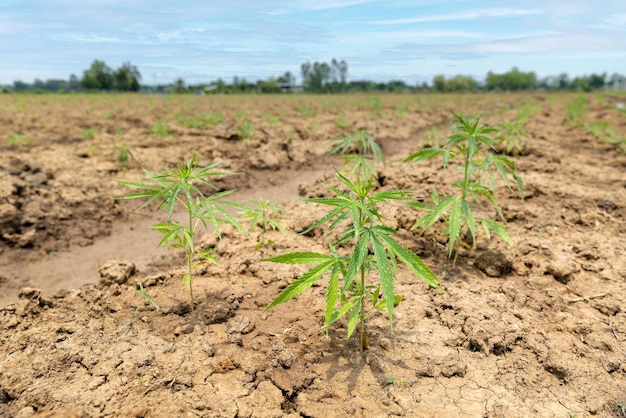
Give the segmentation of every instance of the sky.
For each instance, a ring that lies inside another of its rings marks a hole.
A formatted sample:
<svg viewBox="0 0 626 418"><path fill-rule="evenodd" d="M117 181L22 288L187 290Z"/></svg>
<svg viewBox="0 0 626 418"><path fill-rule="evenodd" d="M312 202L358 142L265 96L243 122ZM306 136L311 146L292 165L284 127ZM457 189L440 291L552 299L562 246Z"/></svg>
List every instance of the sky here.
<svg viewBox="0 0 626 418"><path fill-rule="evenodd" d="M221 78L229 83L236 76L252 82L291 71L300 82L300 65L305 62L329 62L334 58L348 62L348 80L402 81L412 84L431 81L435 75L469 75L481 81L489 71L503 73L515 67L522 71L533 71L540 77L564 73L575 76L604 72L626 74L626 0L536 0L514 1L480 0L470 1L420 0L55 0L0 0L0 84L11 84L16 80L32 83L35 79L68 79L71 73L80 77L96 58L116 69L128 61L142 73L142 84L170 83L180 77L190 84L208 82Z"/></svg>

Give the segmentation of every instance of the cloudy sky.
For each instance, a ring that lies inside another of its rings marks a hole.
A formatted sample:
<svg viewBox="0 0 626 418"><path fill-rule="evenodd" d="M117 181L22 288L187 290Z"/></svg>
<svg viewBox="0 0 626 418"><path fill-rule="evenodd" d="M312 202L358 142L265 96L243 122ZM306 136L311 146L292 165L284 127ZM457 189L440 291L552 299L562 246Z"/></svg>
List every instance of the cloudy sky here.
<svg viewBox="0 0 626 418"><path fill-rule="evenodd" d="M473 1L427 0L55 0L0 0L0 84L11 84L15 79L33 83L33 79L66 78L73 73L80 77L94 59L104 60L113 69L128 61L139 68L145 84L168 83L181 76L187 83L207 82L220 77L229 82L235 76L252 81L290 71L299 76L301 63L307 61L347 60L350 79L368 79L384 81L399 79L412 83L432 80L433 75L471 75L481 80L488 71L505 72L516 66L523 71L534 71L541 77L566 72L573 76L601 72L626 74L626 0L535 0L515 1L477 0Z"/></svg>

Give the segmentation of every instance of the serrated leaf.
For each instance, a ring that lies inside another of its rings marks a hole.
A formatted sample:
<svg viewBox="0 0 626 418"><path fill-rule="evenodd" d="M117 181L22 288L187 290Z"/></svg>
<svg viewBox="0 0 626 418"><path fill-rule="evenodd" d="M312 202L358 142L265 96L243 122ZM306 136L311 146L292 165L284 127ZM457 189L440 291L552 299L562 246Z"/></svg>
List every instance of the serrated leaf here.
<svg viewBox="0 0 626 418"><path fill-rule="evenodd" d="M273 257L260 260L266 262L271 262L287 264L307 264L319 262L324 262L328 261L335 260L335 257L329 255L312 252L294 252L280 255Z"/></svg>
<svg viewBox="0 0 626 418"><path fill-rule="evenodd" d="M388 249L394 253L397 258L401 261L419 278L427 284L432 287L442 290L438 283L440 281L437 277L423 261L422 259L396 241L389 235L380 235L380 239L384 242Z"/></svg>
<svg viewBox="0 0 626 418"><path fill-rule="evenodd" d="M450 207L450 210L448 216L449 251L450 256L455 248L455 244L460 235L462 230L463 218L463 206L461 196L455 198Z"/></svg>
<svg viewBox="0 0 626 418"><path fill-rule="evenodd" d="M506 242L511 246L513 242L509 235L506 227L502 225L497 222L490 220L485 219L481 221L485 228L488 228L492 230Z"/></svg>
<svg viewBox="0 0 626 418"><path fill-rule="evenodd" d="M393 333L393 321L394 299L395 292L394 287L394 278L389 264L389 260L387 256L387 252L383 246L378 235L376 234L371 234L371 239L377 270L379 274L381 282L383 293L385 300L388 317L391 332Z"/></svg>
<svg viewBox="0 0 626 418"><path fill-rule="evenodd" d="M327 270L332 267L335 262L334 257L332 259L321 263L313 267L296 279L280 293L278 297L273 300L264 310L264 312L277 305L293 298L297 296L309 288L326 273Z"/></svg>

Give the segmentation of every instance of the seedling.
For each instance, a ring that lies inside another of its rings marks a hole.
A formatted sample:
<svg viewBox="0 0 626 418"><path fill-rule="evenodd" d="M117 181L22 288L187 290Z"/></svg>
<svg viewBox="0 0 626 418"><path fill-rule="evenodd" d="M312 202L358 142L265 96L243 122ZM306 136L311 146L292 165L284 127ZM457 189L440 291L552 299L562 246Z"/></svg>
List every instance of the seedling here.
<svg viewBox="0 0 626 418"><path fill-rule="evenodd" d="M496 137L496 139L501 147L505 150L505 154L514 156L518 156L523 154L528 136L526 132L526 125L527 121L523 119L518 119L516 120L506 120L498 125L499 133Z"/></svg>
<svg viewBox="0 0 626 418"><path fill-rule="evenodd" d="M124 170L128 168L128 163L133 156L129 148L124 144L117 144L114 149L114 157L119 169Z"/></svg>
<svg viewBox="0 0 626 418"><path fill-rule="evenodd" d="M278 263L315 265L290 284L266 307L265 311L300 294L310 287L328 272L330 277L326 291L325 326L327 333L330 325L344 316L348 318L347 338L351 336L359 324L361 352L369 347L369 339L365 332L366 306L370 301L374 309L387 311L390 328L393 332L393 308L402 301L402 296L396 294L394 285L398 260L402 261L415 275L432 287L439 288L438 279L420 258L393 238L396 231L384 224L384 218L380 212L379 205L395 201L409 202L415 200L409 196L414 191L406 190L392 190L373 193L372 179L352 181L337 171L337 177L347 190L325 186L337 196L305 199L307 202L322 204L334 207L330 212L312 224L302 235L329 222L327 232L333 231L340 225L347 225L336 243L329 240L330 254L310 252L297 252L281 255L263 260ZM338 254L337 247L351 244L353 248L352 254L344 256ZM380 280L378 284L371 284L365 280L375 272Z"/></svg>
<svg viewBox="0 0 626 418"><path fill-rule="evenodd" d="M142 284L140 282L139 287L141 288L135 292L144 299L144 304L146 305L150 304L154 307L157 312L159 311L159 307L150 297L147 293Z"/></svg>
<svg viewBox="0 0 626 418"><path fill-rule="evenodd" d="M249 120L245 119L236 129L236 132L239 137L243 139L247 139L252 137L254 134L254 128L252 124Z"/></svg>
<svg viewBox="0 0 626 418"><path fill-rule="evenodd" d="M90 128L82 131L81 134L82 137L87 140L93 139L95 136L99 134L98 130L91 128Z"/></svg>
<svg viewBox="0 0 626 418"><path fill-rule="evenodd" d="M15 132L10 134L7 142L10 147L23 148L28 148L34 143L34 138Z"/></svg>
<svg viewBox="0 0 626 418"><path fill-rule="evenodd" d="M586 107L587 99L585 96L581 96L567 103L565 110L566 114L563 120L563 124L565 124L571 127L577 127L581 126L582 122L582 117L586 111Z"/></svg>
<svg viewBox="0 0 626 418"><path fill-rule="evenodd" d="M283 207L268 200L260 199L249 202L253 207L246 207L240 212L242 221L249 221L250 225L249 232L252 232L257 227L261 229L261 233L259 237L259 241L255 247L258 251L264 244L274 244L272 240L265 240L265 234L270 230L277 230L284 234L287 233L281 223L284 219L283 211Z"/></svg>
<svg viewBox="0 0 626 418"><path fill-rule="evenodd" d="M460 191L454 195L440 195L435 188L431 194L432 204L418 202L410 204L418 209L427 211L426 215L416 221L414 228L421 227L423 232L434 225L442 216L446 220L447 226L442 233L449 237L449 257L457 247L464 225L469 230L474 246L476 242L477 222L482 224L486 236L490 238L490 229L508 243L513 244L505 226L494 220L486 218L476 219L471 208L472 204L483 198L494 208L498 217L505 222L504 216L495 199L494 177L497 172L511 191L510 175L515 182L520 196L523 200L523 184L515 163L503 156L495 155L488 151L495 149L495 140L486 135L497 133L496 129L479 124L480 117L470 121L459 114L452 112L460 125L456 128L458 132L450 137L447 143L441 148L428 148L410 155L403 161L415 163L439 156L443 156L443 165L445 169L450 159L458 157L461 161L463 174L462 180L453 182L450 186ZM487 180L487 185L483 184Z"/></svg>
<svg viewBox="0 0 626 418"><path fill-rule="evenodd" d="M150 129L150 134L155 136L162 137L166 137L171 135L171 129L167 123L161 119L157 119L153 124Z"/></svg>
<svg viewBox="0 0 626 418"><path fill-rule="evenodd" d="M117 180L121 184L141 191L118 197L118 199L132 199L143 198L147 199L139 209L143 208L154 202L159 202L156 210L167 208L167 217L170 221L156 224L150 228L162 233L163 237L157 247L169 246L173 248L184 250L187 263L187 271L183 277L183 284L189 286L191 312L195 310L192 281L194 271L201 266L210 263L217 263L216 259L210 255L213 249L196 249L195 239L200 223L206 228L209 223L221 240L219 225L224 224L230 224L243 231L239 223L227 210L228 208L243 209L242 205L222 199L236 190L231 190L216 192L211 195L207 196L200 190L199 185L207 186L212 189L217 190L216 186L208 180L212 177L230 175L238 173L222 171L213 171L220 163L215 163L199 168L197 157L194 153L187 162L182 161L178 164L176 169L169 169L159 174L154 174L143 168L150 183L140 183ZM182 206L187 215L188 221L186 225L182 225L175 221L170 220L177 202ZM194 264L195 259L199 260Z"/></svg>
<svg viewBox="0 0 626 418"><path fill-rule="evenodd" d="M335 154L344 159L344 167L346 167L346 173L353 174L358 174L364 178L375 177L377 173L373 166L373 162L377 162L385 165L384 155L380 147L375 141L369 133L362 129L358 129L355 133L349 136L334 139L332 142L333 148L326 154L329 155Z"/></svg>
<svg viewBox="0 0 626 418"><path fill-rule="evenodd" d="M316 116L317 114L316 110L313 108L305 105L297 106L297 110L301 117L305 119L312 118Z"/></svg>

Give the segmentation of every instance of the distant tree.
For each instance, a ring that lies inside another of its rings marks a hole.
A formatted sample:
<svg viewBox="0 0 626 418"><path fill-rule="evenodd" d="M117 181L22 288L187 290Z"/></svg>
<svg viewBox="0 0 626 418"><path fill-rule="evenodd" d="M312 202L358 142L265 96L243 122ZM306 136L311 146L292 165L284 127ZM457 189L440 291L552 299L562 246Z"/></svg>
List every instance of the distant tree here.
<svg viewBox="0 0 626 418"><path fill-rule="evenodd" d="M446 88L446 81L444 76L442 75L438 75L433 78L433 87L434 91L439 92L444 92Z"/></svg>
<svg viewBox="0 0 626 418"><path fill-rule="evenodd" d="M607 73L602 73L604 74L592 74L588 77L587 78L587 82L590 88L593 89L600 89L604 87L606 83Z"/></svg>
<svg viewBox="0 0 626 418"><path fill-rule="evenodd" d="M496 74L490 71L487 75L485 84L485 88L489 90L499 89L500 90L520 90L533 89L537 87L537 78L534 72L525 73L520 71L515 67L510 71L503 74Z"/></svg>
<svg viewBox="0 0 626 418"><path fill-rule="evenodd" d="M17 80L13 82L13 91L18 92L26 91L30 89L30 85L24 82Z"/></svg>
<svg viewBox="0 0 626 418"><path fill-rule="evenodd" d="M347 76L347 65L345 61L339 62L334 60L336 64L333 68L333 66L323 62L315 62L312 64L308 62L302 64L301 69L303 84L306 91L318 93L332 91L342 85L342 79L345 87L345 80Z"/></svg>
<svg viewBox="0 0 626 418"><path fill-rule="evenodd" d="M573 90L591 91L592 89L586 77L576 77L572 82L570 86Z"/></svg>
<svg viewBox="0 0 626 418"><path fill-rule="evenodd" d="M109 90L113 88L115 79L113 70L103 61L94 60L90 68L84 71L83 77L81 80L81 84L85 89L92 90Z"/></svg>
<svg viewBox="0 0 626 418"><path fill-rule="evenodd" d="M139 71L136 66L132 66L130 62L125 62L115 73L115 79L114 86L117 90L124 91L131 91L135 92L139 91L140 87L140 83L141 75Z"/></svg>
<svg viewBox="0 0 626 418"><path fill-rule="evenodd" d="M289 71L287 71L281 76L277 78L278 83L281 84L288 85L292 86L296 84L296 77Z"/></svg>
<svg viewBox="0 0 626 418"><path fill-rule="evenodd" d="M478 87L478 82L470 76L458 75L446 81L445 86L445 90L450 92L469 91L475 91Z"/></svg>
<svg viewBox="0 0 626 418"><path fill-rule="evenodd" d="M181 78L180 77L176 79L174 83L174 89L176 93L182 93L186 91L185 81Z"/></svg>
<svg viewBox="0 0 626 418"><path fill-rule="evenodd" d="M280 85L277 79L271 77L267 80L263 81L264 80L259 80L257 83L257 87L260 92L265 93L278 93L282 90L281 89Z"/></svg>
<svg viewBox="0 0 626 418"><path fill-rule="evenodd" d="M76 75L75 74L71 74L69 78L68 86L68 90L72 91L76 91L80 89L81 85L80 81Z"/></svg>

